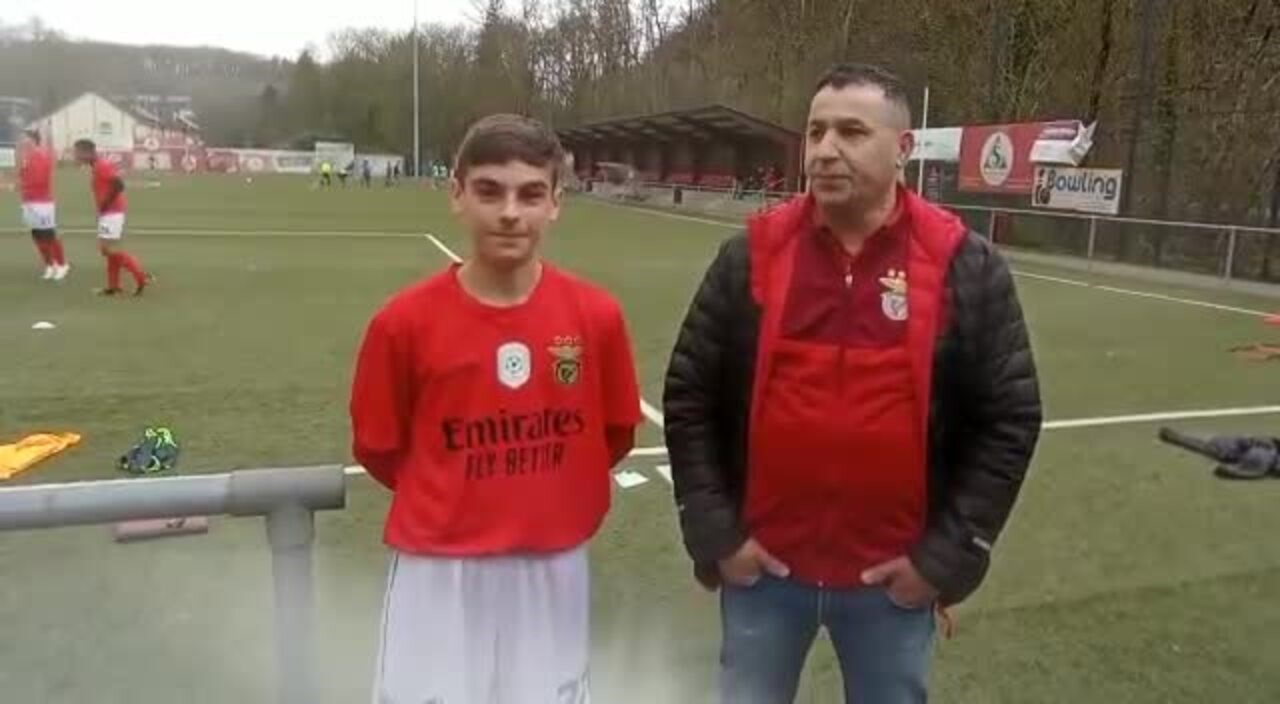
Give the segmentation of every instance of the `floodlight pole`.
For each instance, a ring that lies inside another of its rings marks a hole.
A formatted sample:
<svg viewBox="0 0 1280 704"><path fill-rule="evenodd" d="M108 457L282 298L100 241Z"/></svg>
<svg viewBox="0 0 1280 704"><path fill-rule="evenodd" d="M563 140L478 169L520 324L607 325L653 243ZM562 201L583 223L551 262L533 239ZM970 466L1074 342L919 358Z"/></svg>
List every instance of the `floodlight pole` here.
<svg viewBox="0 0 1280 704"><path fill-rule="evenodd" d="M921 144L917 147L923 147L923 142L927 138L925 133L928 128L928 121L930 105L930 90L927 84L924 89L922 116L920 132L920 138ZM917 195L923 195L924 179L926 161L923 149L921 149L918 166L917 183Z"/></svg>
<svg viewBox="0 0 1280 704"><path fill-rule="evenodd" d="M414 0L413 25L412 37L413 45L413 141L414 145L413 168L413 175L416 181L421 175L420 162L421 155L420 136L420 97L419 64L419 42L418 1Z"/></svg>

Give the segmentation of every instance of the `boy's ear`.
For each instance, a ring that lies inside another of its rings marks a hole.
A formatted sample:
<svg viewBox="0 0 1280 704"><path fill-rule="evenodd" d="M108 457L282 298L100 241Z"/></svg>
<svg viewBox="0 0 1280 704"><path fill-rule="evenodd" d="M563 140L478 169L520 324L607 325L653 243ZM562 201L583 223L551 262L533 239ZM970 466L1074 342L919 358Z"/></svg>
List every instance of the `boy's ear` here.
<svg viewBox="0 0 1280 704"><path fill-rule="evenodd" d="M558 185L551 191L552 211L549 218L549 221L554 222L558 220L562 203L563 188Z"/></svg>
<svg viewBox="0 0 1280 704"><path fill-rule="evenodd" d="M451 210L455 216L460 215L462 207L461 200L464 194L465 186L463 182L455 176L449 177L449 195Z"/></svg>

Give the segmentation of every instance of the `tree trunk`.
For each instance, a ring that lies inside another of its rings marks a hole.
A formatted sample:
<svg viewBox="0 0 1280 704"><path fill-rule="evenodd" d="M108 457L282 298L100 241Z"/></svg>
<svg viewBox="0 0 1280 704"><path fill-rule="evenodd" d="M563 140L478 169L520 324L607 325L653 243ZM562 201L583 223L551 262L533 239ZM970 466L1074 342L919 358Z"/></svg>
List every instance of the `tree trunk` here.
<svg viewBox="0 0 1280 704"><path fill-rule="evenodd" d="M1273 277L1272 264L1273 257L1280 256L1276 251L1280 240L1280 234L1273 232L1267 234L1265 249L1263 256L1261 278L1265 281L1271 281ZM1280 157L1275 162L1275 172L1268 219L1268 227L1273 228L1280 227Z"/></svg>
<svg viewBox="0 0 1280 704"><path fill-rule="evenodd" d="M1090 124L1097 121L1100 113L1104 90L1105 80L1110 61L1112 49L1112 33L1114 21L1115 0L1102 0L1102 20L1100 26L1100 43L1097 61L1094 66L1087 119Z"/></svg>

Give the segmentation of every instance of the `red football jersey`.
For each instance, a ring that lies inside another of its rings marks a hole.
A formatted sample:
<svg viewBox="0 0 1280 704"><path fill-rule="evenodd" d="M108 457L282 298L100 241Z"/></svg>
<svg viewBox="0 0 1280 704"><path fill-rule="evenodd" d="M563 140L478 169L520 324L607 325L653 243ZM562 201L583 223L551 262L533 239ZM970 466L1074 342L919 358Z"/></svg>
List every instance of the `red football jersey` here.
<svg viewBox="0 0 1280 704"><path fill-rule="evenodd" d="M395 296L370 322L358 360L350 406L354 455L375 478L395 492L383 536L390 547L415 554L468 556L564 550L583 543L596 532L609 506L611 457L606 435L610 428L632 429L640 422L639 399L629 340L619 305L607 293L548 265L527 302L503 309L482 304L461 289L456 266Z"/></svg>
<svg viewBox="0 0 1280 704"><path fill-rule="evenodd" d="M119 172L113 163L103 158L99 158L94 161L92 168L92 188L96 206L100 214L125 213L127 204L125 194L121 191L111 203L104 203L110 191L110 186L113 181L120 177Z"/></svg>
<svg viewBox="0 0 1280 704"><path fill-rule="evenodd" d="M52 188L53 178L53 161L51 153L46 149L38 147L34 147L23 150L19 169L20 196L23 203L52 203L54 200Z"/></svg>

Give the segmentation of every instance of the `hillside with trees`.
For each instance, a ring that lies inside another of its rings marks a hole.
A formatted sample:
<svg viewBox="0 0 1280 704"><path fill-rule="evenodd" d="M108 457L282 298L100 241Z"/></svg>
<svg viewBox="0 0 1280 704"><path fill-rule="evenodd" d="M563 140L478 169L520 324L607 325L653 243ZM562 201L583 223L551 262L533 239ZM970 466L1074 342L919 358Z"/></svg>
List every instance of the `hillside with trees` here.
<svg viewBox="0 0 1280 704"><path fill-rule="evenodd" d="M497 110L523 111L562 124L722 102L789 126L801 125L813 81L825 66L840 59L881 63L901 74L916 96L931 86L931 125L1079 118L1101 124L1093 163L1126 168L1134 214L1261 223L1280 192L1280 0L842 0L477 0L476 26L422 25L417 37L421 57L422 129L425 157L447 154L472 118ZM210 50L131 48L72 43L49 37L0 44L0 92L51 100L106 80L106 91L164 86L192 94L212 139L230 144L270 145L304 134L342 134L367 148L412 151L412 33L352 29L329 36L323 62L309 51L287 63Z"/></svg>
<svg viewBox="0 0 1280 704"><path fill-rule="evenodd" d="M215 48L183 48L160 46L129 46L98 42L73 41L36 20L16 25L0 24L0 96L24 97L33 100L39 113L52 111L89 90L106 96L161 95L190 96L208 138L215 143L241 143L252 139L252 122L244 118L255 110L263 93L285 88L291 63Z"/></svg>

